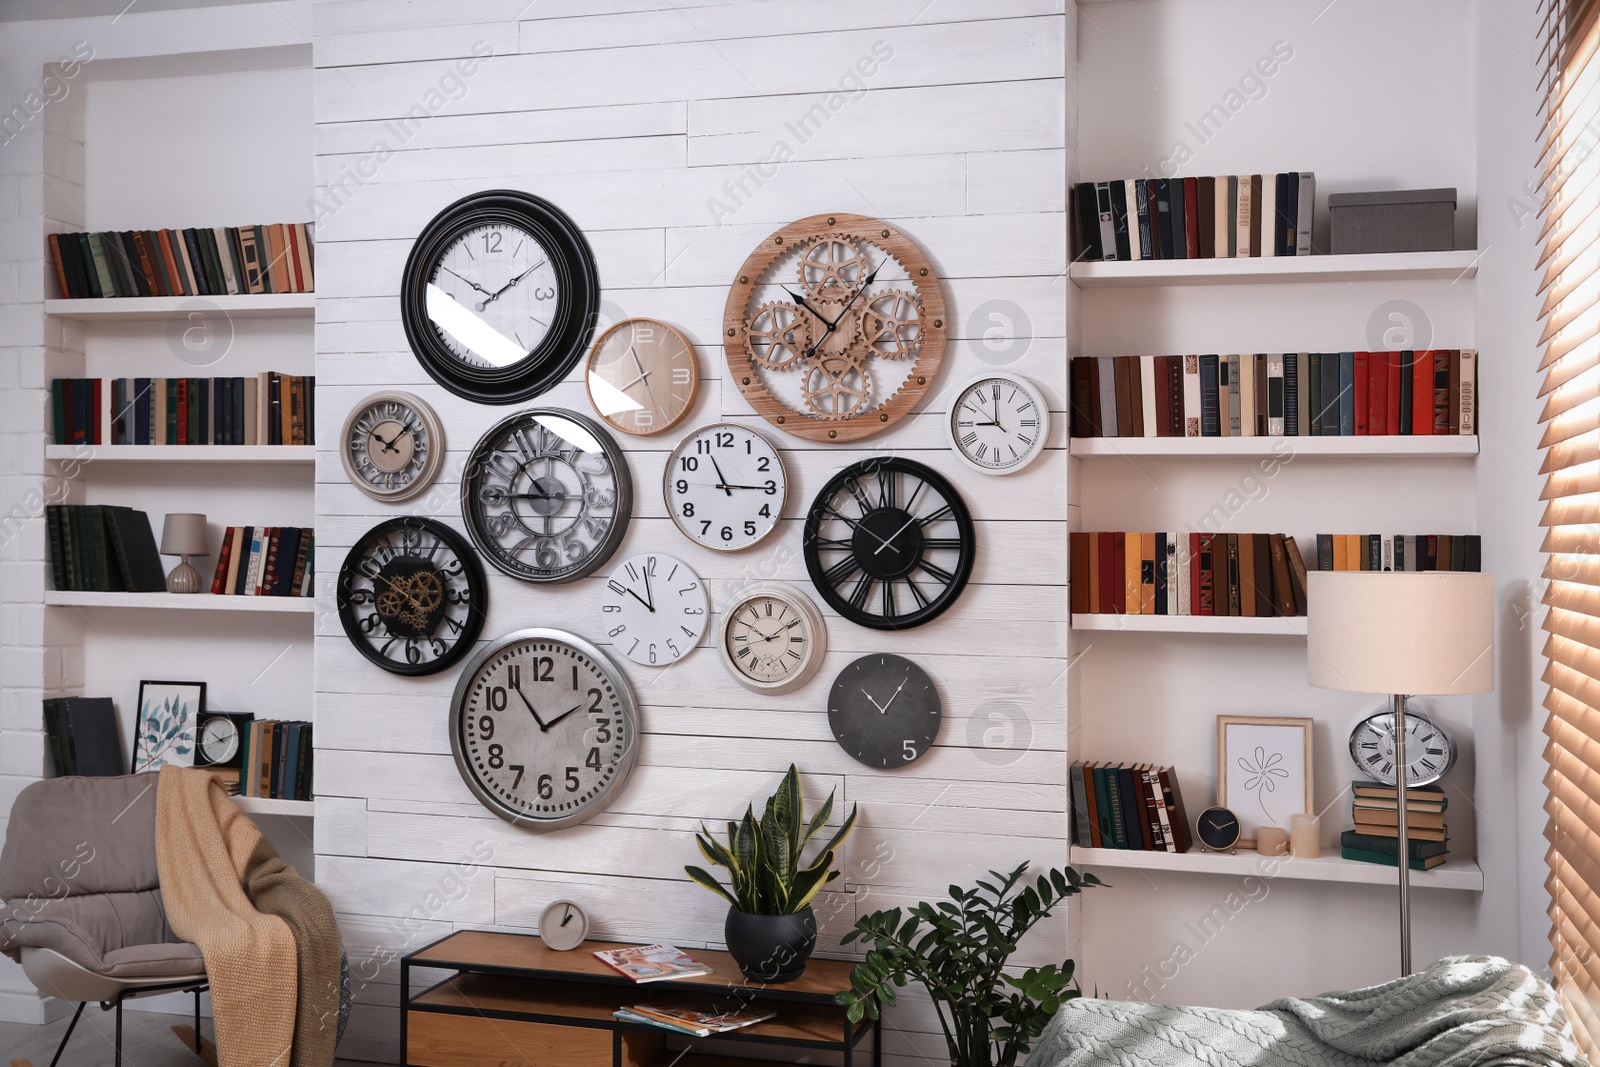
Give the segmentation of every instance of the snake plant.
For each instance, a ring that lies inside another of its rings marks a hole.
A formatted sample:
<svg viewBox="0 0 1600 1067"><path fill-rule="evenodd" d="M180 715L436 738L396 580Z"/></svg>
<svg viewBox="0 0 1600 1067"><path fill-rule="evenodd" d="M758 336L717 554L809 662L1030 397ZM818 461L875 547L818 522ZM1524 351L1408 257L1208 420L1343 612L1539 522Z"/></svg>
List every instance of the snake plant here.
<svg viewBox="0 0 1600 1067"><path fill-rule="evenodd" d="M804 819L798 769L792 763L781 784L767 801L763 817L757 819L749 806L741 822L727 823L727 845L718 842L703 824L696 839L700 852L709 863L729 869L727 889L709 871L697 866L684 867L690 879L725 898L737 910L756 915L788 915L803 911L824 886L840 876L832 868L836 848L853 829L857 815L856 807L809 866L802 866L802 852L826 823L833 810L834 792L809 820Z"/></svg>

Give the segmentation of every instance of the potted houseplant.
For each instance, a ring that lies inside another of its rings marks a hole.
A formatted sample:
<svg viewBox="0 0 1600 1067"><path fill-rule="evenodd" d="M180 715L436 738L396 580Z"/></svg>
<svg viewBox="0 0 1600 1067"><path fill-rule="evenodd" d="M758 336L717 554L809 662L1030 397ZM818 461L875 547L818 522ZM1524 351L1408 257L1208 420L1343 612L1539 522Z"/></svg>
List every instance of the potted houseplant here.
<svg viewBox="0 0 1600 1067"><path fill-rule="evenodd" d="M1050 871L1031 885L1023 881L1026 863L1007 874L991 871L992 881L979 879L972 890L951 885L948 900L937 904L919 903L903 914L899 907L865 916L841 939L846 945L858 939L872 946L851 974L851 989L836 995L852 1022L878 1017L881 1007L896 1003L895 989L915 979L932 997L946 1041L952 1067L1014 1067L1063 1002L1079 996L1072 960L1024 970L1021 975L1005 974L1004 967L1024 935L1063 901L1087 887L1103 885L1093 874L1081 874L1069 867Z"/></svg>
<svg viewBox="0 0 1600 1067"><path fill-rule="evenodd" d="M725 898L731 904L724 930L728 949L747 977L767 983L790 982L801 974L816 942L816 919L810 903L822 887L840 876L832 867L836 848L856 824L856 808L808 866L802 864L802 852L832 814L834 793L809 820L803 818L798 769L792 764L775 793L767 800L762 818L756 818L750 806L740 823L727 823L727 845L719 844L705 827L695 836L701 853L711 864L728 868L728 888L702 867L685 866L690 879Z"/></svg>

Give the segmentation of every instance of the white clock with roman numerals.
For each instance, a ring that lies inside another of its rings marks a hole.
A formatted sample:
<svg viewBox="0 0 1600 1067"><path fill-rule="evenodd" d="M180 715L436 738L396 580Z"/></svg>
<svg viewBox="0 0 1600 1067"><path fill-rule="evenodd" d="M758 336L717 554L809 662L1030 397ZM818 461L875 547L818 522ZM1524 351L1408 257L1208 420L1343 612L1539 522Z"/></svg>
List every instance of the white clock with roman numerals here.
<svg viewBox="0 0 1600 1067"><path fill-rule="evenodd" d="M820 613L803 593L782 582L761 582L744 588L724 607L718 648L731 674L748 688L770 694L786 693L805 684L821 666L826 650L826 637Z"/></svg>
<svg viewBox="0 0 1600 1067"><path fill-rule="evenodd" d="M1429 717L1411 709L1408 702L1403 718L1405 732L1406 782L1408 788L1432 784L1442 778L1455 762L1457 745L1447 732ZM1373 780L1386 785L1396 785L1394 717L1392 709L1386 707L1359 722L1350 736L1349 751L1359 768Z"/></svg>
<svg viewBox="0 0 1600 1067"><path fill-rule="evenodd" d="M1043 453L1049 426L1049 406L1039 389L1031 381L1009 372L990 371L969 380L956 390L947 411L946 429L950 444L963 463L975 470L992 475L1010 474L1025 468Z"/></svg>
<svg viewBox="0 0 1600 1067"><path fill-rule="evenodd" d="M512 632L492 642L473 657L460 676L452 698L450 730L452 753L466 785L484 806L508 822L534 828L558 828L587 819L599 811L628 778L637 753L635 701L622 672L599 648L574 635L553 629L533 628Z"/></svg>
<svg viewBox="0 0 1600 1067"><path fill-rule="evenodd" d="M679 660L694 649L707 628L708 598L703 581L686 563L668 555L650 552L629 557L612 572L602 595L600 623L614 647L636 663L648 666L666 666Z"/></svg>

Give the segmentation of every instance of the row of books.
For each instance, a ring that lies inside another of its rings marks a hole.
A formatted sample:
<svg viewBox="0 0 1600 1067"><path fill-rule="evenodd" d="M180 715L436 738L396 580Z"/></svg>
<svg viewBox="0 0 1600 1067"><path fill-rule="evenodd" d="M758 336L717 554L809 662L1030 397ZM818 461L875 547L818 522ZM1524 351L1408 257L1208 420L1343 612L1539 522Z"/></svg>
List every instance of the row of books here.
<svg viewBox="0 0 1600 1067"><path fill-rule="evenodd" d="M1186 852L1192 847L1189 823L1174 769L1145 763L1133 764L1077 761L1069 767L1069 776L1077 843L1081 846L1151 851Z"/></svg>
<svg viewBox="0 0 1600 1067"><path fill-rule="evenodd" d="M1073 437L1145 437L1473 435L1477 426L1476 350L1439 350L1369 352L1075 357L1068 368Z"/></svg>
<svg viewBox="0 0 1600 1067"><path fill-rule="evenodd" d="M145 512L122 506L46 504L47 545L54 589L67 591L156 592L165 590L165 574L148 516Z"/></svg>
<svg viewBox="0 0 1600 1067"><path fill-rule="evenodd" d="M201 295L206 296L313 291L313 226L307 222L257 226L60 233L49 235L48 241L62 297L81 298Z"/></svg>
<svg viewBox="0 0 1600 1067"><path fill-rule="evenodd" d="M1316 182L1313 172L1288 172L1275 174L1139 179L1077 183L1073 192L1078 233L1076 260L1111 261L1310 256Z"/></svg>
<svg viewBox="0 0 1600 1067"><path fill-rule="evenodd" d="M1076 532L1069 534L1070 606L1074 614L1181 615L1265 617L1305 615L1306 606L1305 565L1292 536L1277 534L1143 533L1144 532Z"/></svg>
<svg viewBox="0 0 1600 1067"><path fill-rule="evenodd" d="M314 534L312 529L292 527L231 526L224 532L210 593L220 595L290 596L313 596Z"/></svg>
<svg viewBox="0 0 1600 1067"><path fill-rule="evenodd" d="M44 699L43 718L53 770L56 777L75 776L119 776L128 772L123 760L114 706L111 698L66 697Z"/></svg>
<svg viewBox="0 0 1600 1067"><path fill-rule="evenodd" d="M1394 785L1358 781L1352 783L1352 809L1354 828L1341 835L1342 858L1396 866L1398 854L1398 791ZM1444 864L1448 854L1448 835L1445 817L1447 797L1438 785L1407 788L1407 851L1409 867L1414 870L1425 870Z"/></svg>
<svg viewBox="0 0 1600 1067"><path fill-rule="evenodd" d="M313 724L303 721L253 720L241 739L241 752L239 794L250 797L292 800L312 800Z"/></svg>
<svg viewBox="0 0 1600 1067"><path fill-rule="evenodd" d="M245 377L193 378L156 377L52 380L52 421L56 444L169 445L314 445L315 377L267 372Z"/></svg>
<svg viewBox="0 0 1600 1067"><path fill-rule="evenodd" d="M1317 569L1324 571L1481 571L1481 535L1455 535L1317 534Z"/></svg>

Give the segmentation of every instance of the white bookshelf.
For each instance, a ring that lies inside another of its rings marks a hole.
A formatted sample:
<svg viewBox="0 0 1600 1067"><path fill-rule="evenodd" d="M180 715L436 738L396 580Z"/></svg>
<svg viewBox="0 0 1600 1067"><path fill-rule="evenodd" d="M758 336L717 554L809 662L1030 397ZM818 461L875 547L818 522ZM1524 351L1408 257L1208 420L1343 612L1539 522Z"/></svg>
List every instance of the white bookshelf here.
<svg viewBox="0 0 1600 1067"><path fill-rule="evenodd" d="M1254 875L1265 880L1283 879L1396 887L1398 870L1385 865L1346 860L1334 853L1313 858L1265 857L1250 849L1231 854L1204 852L1196 849L1183 853L1112 849L1072 846L1069 860L1076 867L1129 869L1145 872L1170 872L1237 877ZM1409 871L1411 887L1481 892L1485 883L1481 868L1470 859L1452 859L1429 871Z"/></svg>
<svg viewBox="0 0 1600 1067"><path fill-rule="evenodd" d="M52 461L182 464L282 464L311 465L315 463L316 451L315 446L141 445L47 445L45 453L46 459Z"/></svg>
<svg viewBox="0 0 1600 1067"><path fill-rule="evenodd" d="M1109 262L1078 262L1071 265L1069 277L1080 288L1110 288L1239 284L1327 282L1388 282L1422 280L1465 280L1475 277L1480 252L1473 250L1346 255Z"/></svg>
<svg viewBox="0 0 1600 1067"><path fill-rule="evenodd" d="M1306 619L1302 617L1255 617L1168 615L1135 615L1100 613L1072 615L1071 626L1074 631L1231 635L1259 635L1303 638L1306 633Z"/></svg>
<svg viewBox="0 0 1600 1067"><path fill-rule="evenodd" d="M1385 458L1455 458L1476 456L1479 451L1478 435L1422 436L1379 435L1342 437L1324 436L1266 437L1122 437L1070 438L1068 451L1073 457L1093 458L1166 457L1181 458L1260 457L1276 456L1282 459L1310 457Z"/></svg>
<svg viewBox="0 0 1600 1067"><path fill-rule="evenodd" d="M315 293L302 293L195 296L47 299L45 309L47 314L82 321L105 321L162 319L192 311L216 310L234 318L310 317L314 315Z"/></svg>
<svg viewBox="0 0 1600 1067"><path fill-rule="evenodd" d="M235 795L233 799L241 809L251 814L272 815L301 818L309 818L313 816L315 806L313 801L276 799L239 796Z"/></svg>
<svg viewBox="0 0 1600 1067"><path fill-rule="evenodd" d="M87 608L126 608L197 612L216 612L311 615L315 613L315 599L311 597L290 597L219 595L203 592L194 594L109 592L94 592L47 590L44 597L47 606Z"/></svg>

